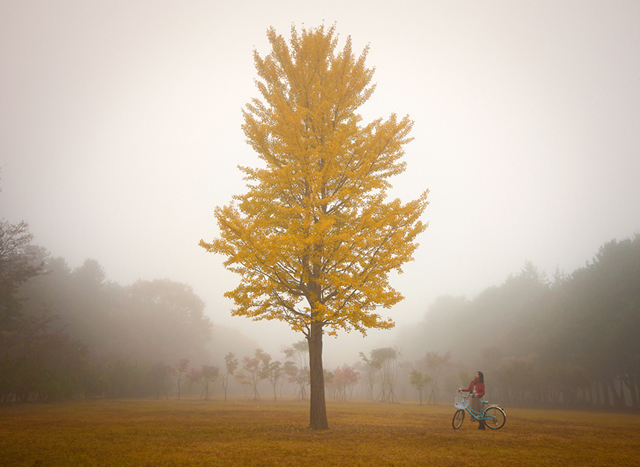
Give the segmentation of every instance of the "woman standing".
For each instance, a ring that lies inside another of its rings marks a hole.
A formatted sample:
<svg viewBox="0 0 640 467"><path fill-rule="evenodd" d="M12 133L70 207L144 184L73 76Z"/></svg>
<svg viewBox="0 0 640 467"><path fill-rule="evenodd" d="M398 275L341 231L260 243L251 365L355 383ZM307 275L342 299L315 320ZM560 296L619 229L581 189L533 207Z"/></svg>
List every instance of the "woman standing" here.
<svg viewBox="0 0 640 467"><path fill-rule="evenodd" d="M461 391L471 393L471 409L480 414L481 408L481 400L485 393L484 376L482 372L478 371L475 376L475 378L470 384L469 388L467 389L460 388ZM478 429L485 430L485 423L483 420L479 420L479 424Z"/></svg>

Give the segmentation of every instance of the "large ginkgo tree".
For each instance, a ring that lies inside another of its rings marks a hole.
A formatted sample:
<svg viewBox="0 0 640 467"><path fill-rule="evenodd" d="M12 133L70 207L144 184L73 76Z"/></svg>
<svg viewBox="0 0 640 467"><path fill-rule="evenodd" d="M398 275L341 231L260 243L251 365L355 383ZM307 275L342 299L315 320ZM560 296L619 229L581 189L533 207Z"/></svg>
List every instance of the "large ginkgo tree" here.
<svg viewBox="0 0 640 467"><path fill-rule="evenodd" d="M416 200L403 204L399 199L388 200L389 178L406 170L402 158L412 124L408 117L399 119L394 115L364 125L357 109L373 94L373 69L365 66L368 48L356 57L350 37L340 50L335 27L296 30L295 26L288 41L271 28L267 33L272 50L265 58L254 52L255 65L259 78L255 81L261 97L253 99L245 108L243 129L248 142L262 161L259 167L241 167L247 182L247 192L234 197L230 204L214 210L221 234L212 241L199 243L205 250L227 256L225 267L241 276L239 287L225 294L234 301L233 315L287 322L293 330L302 332L308 341L310 373L310 426L314 429L328 429L325 401L322 358L323 334L336 335L339 330L357 330L365 334L368 328L391 328L394 321L378 314L380 308L389 308L404 298L389 284L389 272L400 271L417 247L416 236L428 226L419 220L427 205L427 190Z"/></svg>

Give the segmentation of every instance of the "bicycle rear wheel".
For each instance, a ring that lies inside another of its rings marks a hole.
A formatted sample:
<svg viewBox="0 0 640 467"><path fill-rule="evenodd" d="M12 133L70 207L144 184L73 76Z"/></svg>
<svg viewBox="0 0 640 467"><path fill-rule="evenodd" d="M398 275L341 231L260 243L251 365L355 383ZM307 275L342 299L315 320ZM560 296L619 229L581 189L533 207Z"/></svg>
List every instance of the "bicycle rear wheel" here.
<svg viewBox="0 0 640 467"><path fill-rule="evenodd" d="M500 407L494 406L486 409L486 414L483 418L487 427L493 430L497 430L503 427L506 421L506 415L504 411Z"/></svg>
<svg viewBox="0 0 640 467"><path fill-rule="evenodd" d="M453 417L452 424L453 428L456 429L460 428L464 420L465 411L461 409L460 409L455 412L455 413Z"/></svg>

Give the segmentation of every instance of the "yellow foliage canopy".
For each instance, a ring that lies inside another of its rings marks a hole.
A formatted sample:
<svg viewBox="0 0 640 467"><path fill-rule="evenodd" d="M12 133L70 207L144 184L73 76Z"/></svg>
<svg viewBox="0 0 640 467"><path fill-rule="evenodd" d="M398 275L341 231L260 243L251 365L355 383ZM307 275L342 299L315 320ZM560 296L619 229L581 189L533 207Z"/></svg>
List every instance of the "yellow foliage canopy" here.
<svg viewBox="0 0 640 467"><path fill-rule="evenodd" d="M387 201L386 190L390 187L389 178L404 171L406 165L401 160L412 124L408 117L399 120L396 115L364 125L356 111L371 95L373 70L365 66L367 48L358 58L353 54L350 37L342 50L337 50L337 36L333 28L303 29L300 34L293 27L290 43L272 29L267 32L273 50L264 59L254 52L255 65L260 79L256 83L261 95L245 107L243 129L249 143L264 163L264 168L241 167L248 182L246 194L236 196L230 205L215 209L221 236L210 243L201 240L200 245L208 251L226 255L226 268L241 275L240 286L225 295L235 301L234 314L259 319L277 319L287 321L292 328L307 333L311 322L319 323L332 335L339 329L365 331L369 328L390 328L394 323L376 313L377 307L391 307L403 298L388 282L389 271L401 271L402 264L412 259L416 236L428 227L419 220L427 205L427 190L419 199L403 204L398 200Z"/></svg>

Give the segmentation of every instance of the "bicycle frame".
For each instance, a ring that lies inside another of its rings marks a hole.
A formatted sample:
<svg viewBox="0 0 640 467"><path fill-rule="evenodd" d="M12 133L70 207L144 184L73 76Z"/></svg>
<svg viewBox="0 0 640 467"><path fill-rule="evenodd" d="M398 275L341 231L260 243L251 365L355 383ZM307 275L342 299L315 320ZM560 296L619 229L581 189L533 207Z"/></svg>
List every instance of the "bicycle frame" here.
<svg viewBox="0 0 640 467"><path fill-rule="evenodd" d="M492 417L487 414L485 408L485 406L490 402L486 401L481 401L482 405L481 411L477 412L470 408L471 407L466 407L466 412L470 415L477 420L488 420L492 418ZM482 417L483 414L487 415L486 417Z"/></svg>

